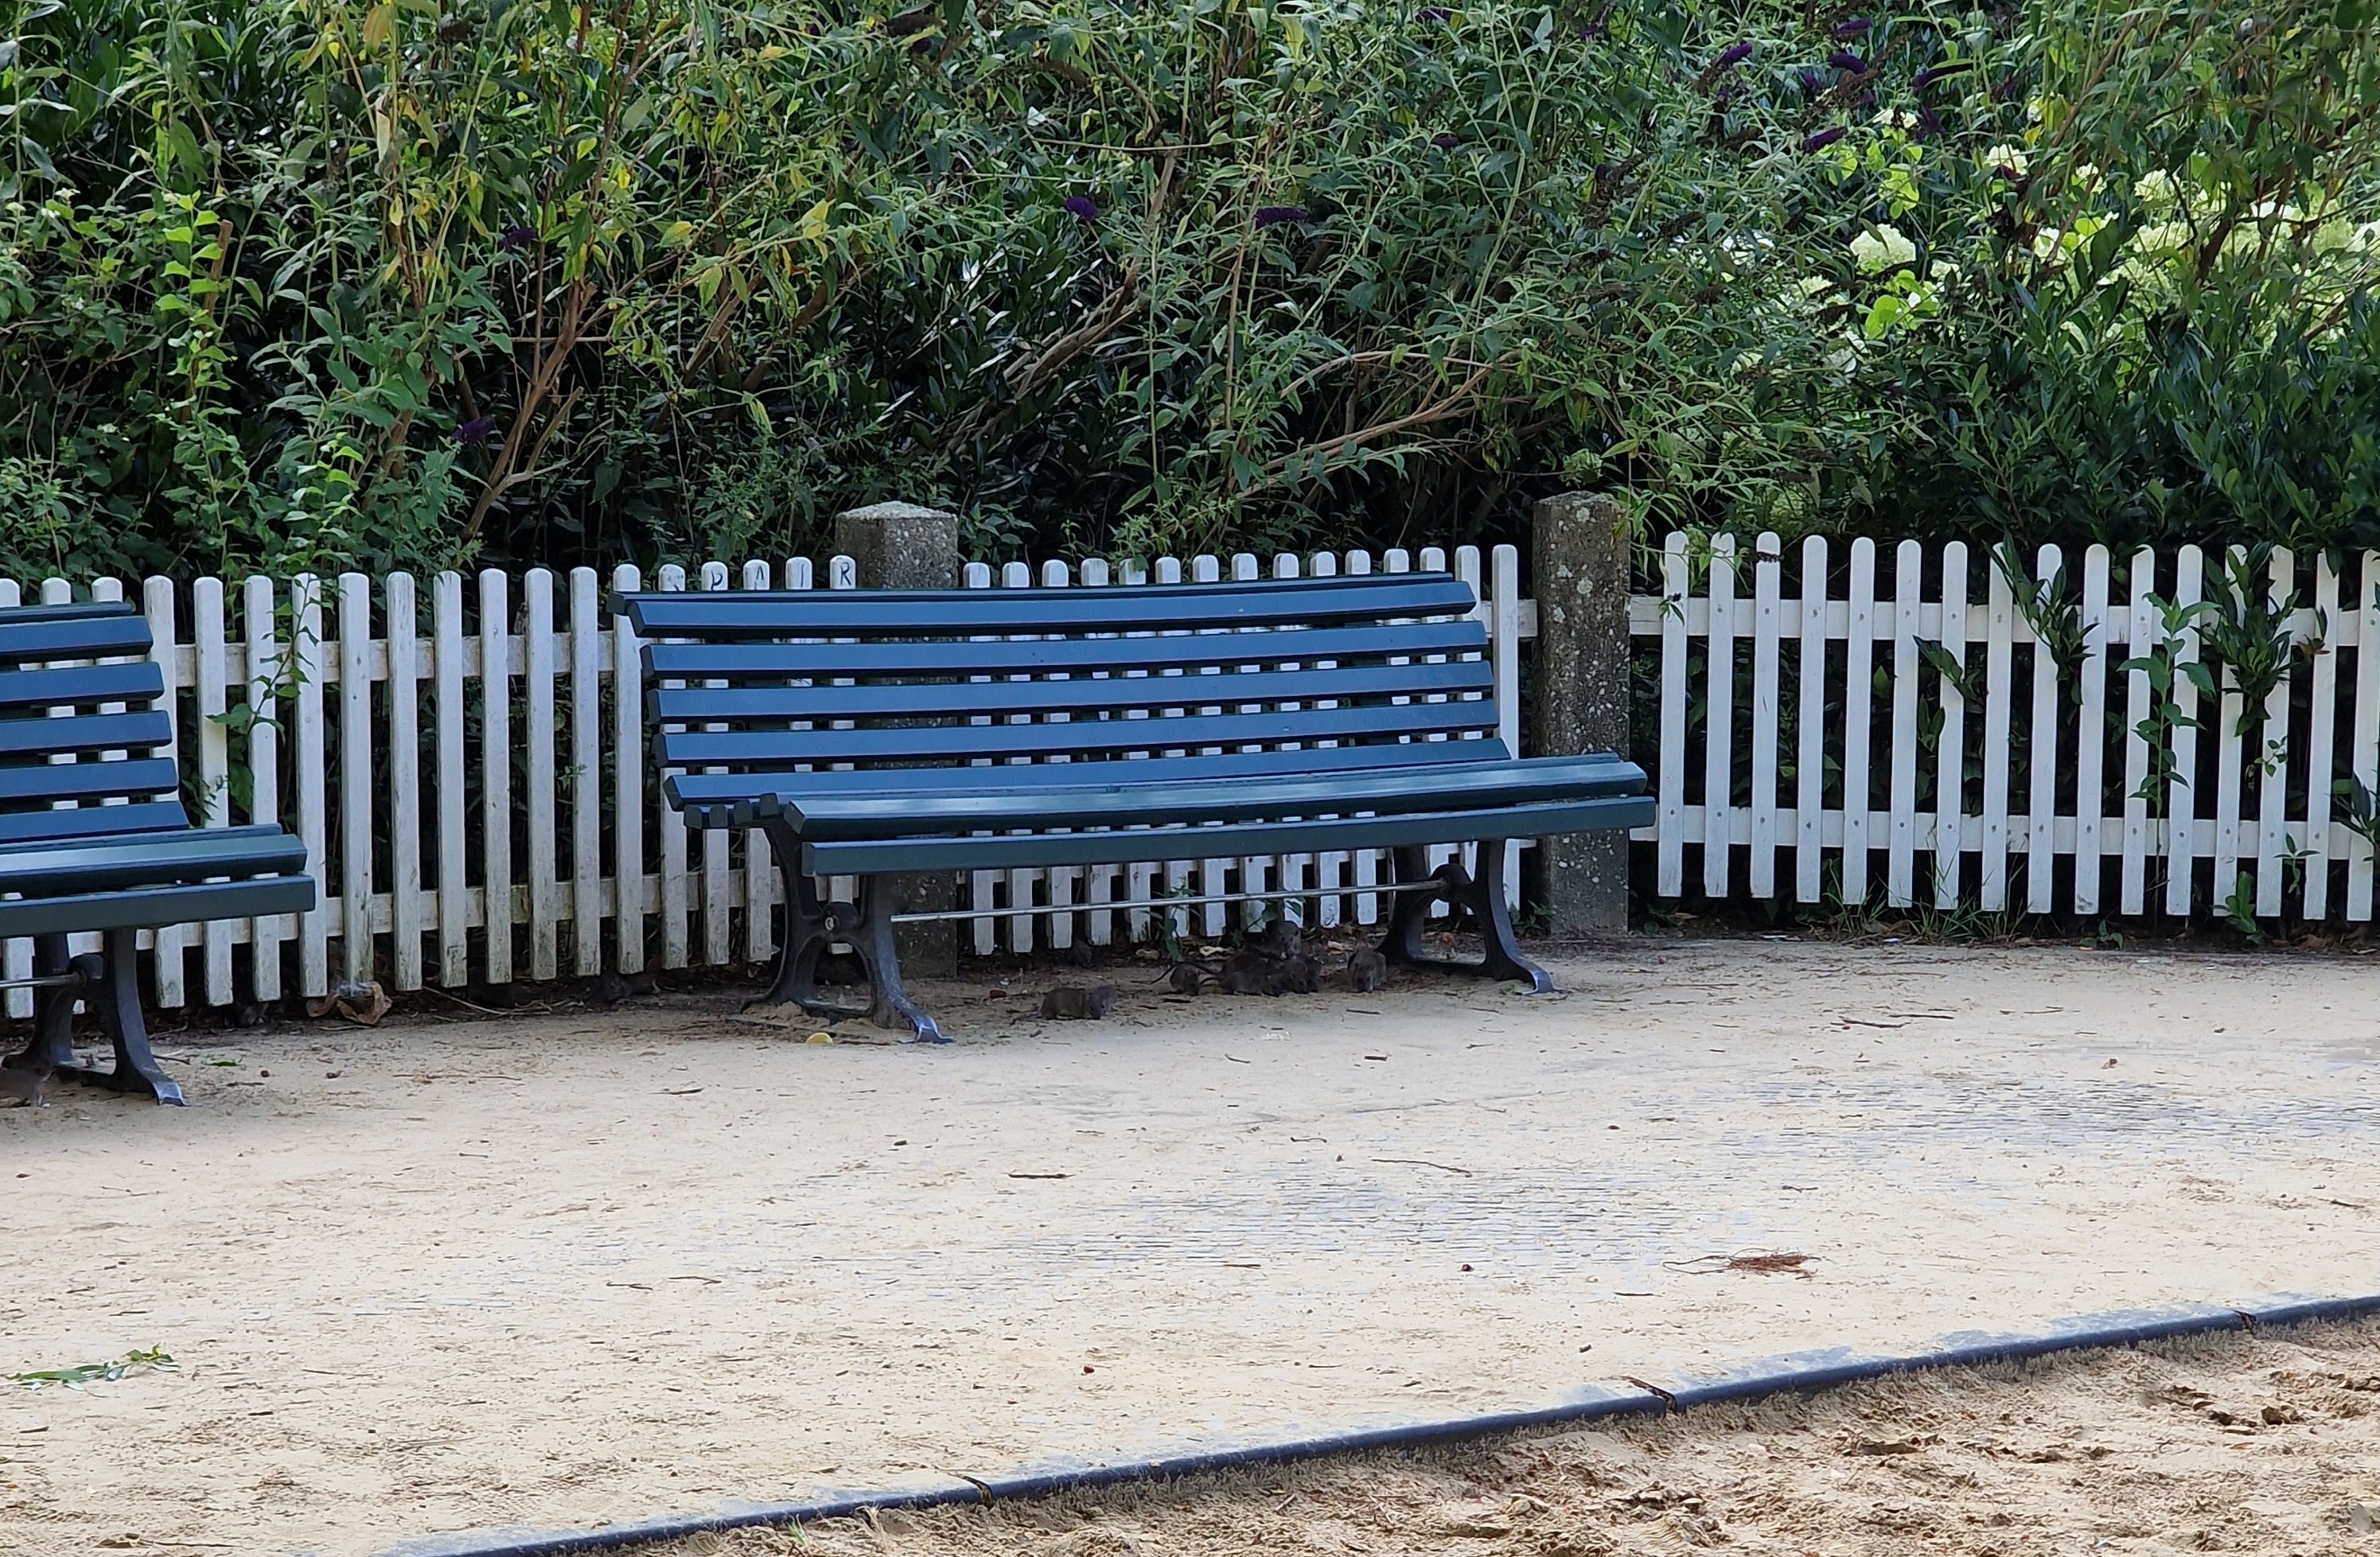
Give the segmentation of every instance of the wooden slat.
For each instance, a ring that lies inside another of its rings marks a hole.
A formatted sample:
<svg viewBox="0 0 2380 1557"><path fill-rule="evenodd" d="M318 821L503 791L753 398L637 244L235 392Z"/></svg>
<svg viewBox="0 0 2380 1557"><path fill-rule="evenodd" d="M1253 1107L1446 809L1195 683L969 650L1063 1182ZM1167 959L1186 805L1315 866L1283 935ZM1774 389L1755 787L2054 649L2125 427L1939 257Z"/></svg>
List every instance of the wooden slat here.
<svg viewBox="0 0 2380 1557"><path fill-rule="evenodd" d="M1920 627L1923 550L1917 541L1904 540L1896 550L1893 627L1889 826L1888 861L1888 904L1902 908L1913 904L1916 805L1915 779L1918 760L1917 721L1920 683L1916 642Z"/></svg>
<svg viewBox="0 0 2380 1557"><path fill-rule="evenodd" d="M388 676L387 694L393 957L392 971L396 989L414 991L423 986L423 938L426 929L421 846L419 614L415 581L408 573L392 573L383 583Z"/></svg>
<svg viewBox="0 0 2380 1557"><path fill-rule="evenodd" d="M2146 671L2135 670L2127 675L2124 734L2124 840L2119 905L2124 915L2138 915L2145 911L2147 862L2154 855L2148 816L2149 749L2141 726L2151 715L2152 691ZM2160 625L2154 606L2155 570L2155 553L2144 547L2134 553L2130 568L2130 658L2146 657Z"/></svg>
<svg viewBox="0 0 2380 1557"><path fill-rule="evenodd" d="M559 904L555 750L556 734L556 652L552 572L542 567L529 569L522 580L526 760L525 787L530 979L540 981L552 979L559 972L558 930Z"/></svg>
<svg viewBox="0 0 2380 1557"><path fill-rule="evenodd" d="M1778 843L1779 723L1780 647L1783 626L1781 603L1781 541L1774 532L1763 532L1756 540L1753 630L1752 740L1749 889L1755 897L1769 898L1775 896L1775 855Z"/></svg>
<svg viewBox="0 0 2380 1557"><path fill-rule="evenodd" d="M615 967L622 975L639 973L645 967L645 918L650 906L645 900L644 849L645 767L641 657L635 629L624 614L613 616L613 827L616 915L614 929ZM614 593L633 593L640 588L639 569L627 563L614 570Z"/></svg>
<svg viewBox="0 0 2380 1557"><path fill-rule="evenodd" d="M2014 595L1996 559L1987 554L1983 563L1986 577L1984 729L1982 753L1983 805L1979 843L1978 903L1986 914L2007 908L2013 755L2010 736L2013 708L2017 699L2014 665L2016 633ZM2030 805L2034 822L2033 836L2040 836L2045 821L2054 816L2054 789L2045 797L2040 781L2042 774L2054 772L2054 762L2040 761L2038 745L2045 732L2055 741L2058 688L2041 675L2043 654L2035 652L2033 695L2034 786ZM2028 858L2046 868L2053 856L2046 850Z"/></svg>
<svg viewBox="0 0 2380 1557"><path fill-rule="evenodd" d="M656 819L662 852L661 899L663 967L671 969L686 967L690 960L690 885L687 868L687 831L662 803ZM684 569L676 565L663 565L659 571L659 589L666 593L683 590L686 581ZM680 770L663 767L662 781ZM663 724L654 732L658 742L668 727Z"/></svg>
<svg viewBox="0 0 2380 1557"><path fill-rule="evenodd" d="M2095 543L2084 553L2081 600L2086 655L2082 668L2075 757L2077 807L2072 901L2078 916L2100 912L2100 887L2105 849L2102 820L2107 817L2104 770L2107 748L2107 682L2108 667L2110 558L2106 545ZM2029 873L2041 877L2033 894L2038 913L2051 911L2052 845L2051 841L2036 841ZM2055 782L2055 753L2041 760L2052 771L2053 794ZM2057 709L2058 691L2053 687L2052 709ZM2037 823L2035 840L2044 838Z"/></svg>
<svg viewBox="0 0 2380 1557"><path fill-rule="evenodd" d="M436 818L438 983L456 990L468 986L469 906L467 860L465 752L467 722L465 664L466 645L462 575L451 569L439 572L433 581L433 653L436 735Z"/></svg>
<svg viewBox="0 0 2380 1557"><path fill-rule="evenodd" d="M373 979L373 929L370 913L373 887L373 796L374 744L371 713L370 644L370 579L359 573L344 573L339 577L340 795L341 844L339 871L342 903L343 978L350 983L367 983Z"/></svg>
<svg viewBox="0 0 2380 1557"><path fill-rule="evenodd" d="M77 634L87 648L77 659L91 653L139 651L128 635L137 629L148 635L148 656L161 675L164 692L157 706L167 718L167 740L178 750L180 703L175 590L170 579L152 578L143 581L143 621L137 624L115 614L59 620L52 631L18 636L19 654L36 641L55 645L60 658L69 657L64 640ZM153 942L153 983L159 1006L176 1010L187 1004L186 949L193 943L189 926L170 925L158 928ZM44 580L43 603L62 606L69 597L65 579Z"/></svg>
<svg viewBox="0 0 2380 1557"><path fill-rule="evenodd" d="M31 978L31 947L30 942L18 939L0 943L0 977L11 981ZM33 1014L32 991L25 988L13 988L0 992L0 1009L12 1020L25 1020ZM0 578L0 608L15 610L20 606L20 587L16 580Z"/></svg>
<svg viewBox="0 0 2380 1557"><path fill-rule="evenodd" d="M708 966L723 966L729 959L732 943L731 838L724 831L705 833L701 870L703 937L703 960ZM723 592L729 589L729 573L723 563L714 561L703 563L699 575L700 589L706 592ZM705 608L714 608L722 602L711 602Z"/></svg>
<svg viewBox="0 0 2380 1557"><path fill-rule="evenodd" d="M1947 677L1939 677L1943 724L1937 738L1936 783L1936 832L1933 849L1934 895L1937 907L1954 908L1960 902L1964 827L1963 796L1966 708L1963 693ZM1968 651L1966 627L1971 585L1965 543L1952 540L1943 550L1941 595L1941 642L1963 670Z"/></svg>
<svg viewBox="0 0 2380 1557"><path fill-rule="evenodd" d="M292 655L296 666L292 736L295 746L295 829L308 846L308 870L321 888L314 906L298 919L299 994L318 998L329 992L328 933L333 880L328 870L328 825L325 761L324 688L328 658L322 628L322 590L317 577L302 573L292 579Z"/></svg>
<svg viewBox="0 0 2380 1557"><path fill-rule="evenodd" d="M2282 861L2289 841L2286 799L2291 755L2297 745L2291 724L2292 684L2297 658L2293 655L2265 700L2256 747L2249 755L2258 777L2256 849L2256 912L2261 918L2280 915L2285 883ZM2268 587L2274 602L2289 600L2295 589L2293 555L2286 549L2277 548L2270 558Z"/></svg>
<svg viewBox="0 0 2380 1557"><path fill-rule="evenodd" d="M1703 887L1706 897L1723 900L1730 893L1732 830L1735 644L1737 630L1735 605L1735 540L1730 534L1713 537L1706 586L1709 603L1709 632L1706 639L1703 858Z"/></svg>
<svg viewBox="0 0 2380 1557"><path fill-rule="evenodd" d="M2186 722L2172 735L2172 749L2179 768L2167 790L2167 913L2186 918L2191 911L2198 821L2197 753L2198 731L2192 721L2197 717L2199 699L2195 687L2178 675L2173 689L2174 704ZM2180 606L2194 605L2202 597L2204 559L2197 546L2184 546L2178 558L2174 601ZM2180 663L2197 660L2198 633L2194 626L2185 631L2175 651ZM2228 882L2218 884L2217 898L2230 891Z"/></svg>
<svg viewBox="0 0 2380 1557"><path fill-rule="evenodd" d="M2213 897L2217 906L2230 896L2240 882L2239 866L2242 844L2243 761L2246 758L2243 695L2231 667L2226 666L2217 673L2216 777L2213 834ZM2235 563L2245 559L2245 548L2230 547L2229 557ZM2227 579L2218 579L2216 587L2227 598L2231 589Z"/></svg>
<svg viewBox="0 0 2380 1557"><path fill-rule="evenodd" d="M1870 538L1854 538L1851 551L1845 676L1844 794L1841 897L1845 905L1855 907L1866 904L1870 889L1872 793L1871 768L1871 731L1873 712L1872 657L1877 625L1875 597L1875 543Z"/></svg>
<svg viewBox="0 0 2380 1557"><path fill-rule="evenodd" d="M482 729L480 801L481 805L484 948L485 977L491 985L508 985L514 979L514 926L512 813L512 633L508 578L500 569L485 569L479 575Z"/></svg>
<svg viewBox="0 0 2380 1557"><path fill-rule="evenodd" d="M2368 793L2380 795L2380 551L2365 550L2361 555L2351 614L2360 618L2354 699L2353 734L2348 766ZM2357 834L2350 838L2346 918L2356 923L2372 919L2374 907L2374 850L2372 840Z"/></svg>
<svg viewBox="0 0 2380 1557"><path fill-rule="evenodd" d="M571 610L570 687L572 773L572 871L573 967L579 977L591 977L603 971L603 917L601 693L601 651L599 578L593 567L573 567L569 577Z"/></svg>
<svg viewBox="0 0 2380 1557"><path fill-rule="evenodd" d="M1803 541L1798 622L1800 634L1796 723L1796 801L1795 850L1796 900L1801 904L1816 905L1823 897L1824 793L1827 696L1828 547L1823 536L1811 535Z"/></svg>
<svg viewBox="0 0 2380 1557"><path fill-rule="evenodd" d="M247 648L247 701L257 716L246 731L248 766L251 791L249 820L258 824L278 824L280 818L280 706L283 657L287 651L278 631L277 591L271 578L254 574L242 583L242 618ZM297 924L289 916L277 914L254 917L249 927L251 994L258 1003L276 1002L282 994L282 944L295 934Z"/></svg>
<svg viewBox="0 0 2380 1557"><path fill-rule="evenodd" d="M2336 640L2341 635L2338 571L2331 553L2317 552L2312 603L2318 621L2328 626L2328 639L2314 657L2311 670L2310 717L2306 742L2307 814L2301 845L2305 851L2301 915L2310 923L2325 919L2329 911L2333 827L2332 791L2336 779L2337 673L2340 651Z"/></svg>

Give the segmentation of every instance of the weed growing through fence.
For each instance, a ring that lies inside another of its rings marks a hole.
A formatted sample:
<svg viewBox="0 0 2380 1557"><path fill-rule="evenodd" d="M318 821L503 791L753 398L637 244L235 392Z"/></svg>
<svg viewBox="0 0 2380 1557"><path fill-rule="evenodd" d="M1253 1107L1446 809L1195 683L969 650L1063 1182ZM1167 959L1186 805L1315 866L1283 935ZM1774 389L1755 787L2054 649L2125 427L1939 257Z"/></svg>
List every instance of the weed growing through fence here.
<svg viewBox="0 0 2380 1557"><path fill-rule="evenodd" d="M2199 632L2206 661L2224 669L2228 691L2238 691L2243 701L2232 733L2242 736L2264 720L2266 699L2289 671L2293 637L2290 621L2299 602L2297 590L2279 602L2271 598L2269 566L2274 548L2268 542L2228 553L2212 599L2204 603L2204 622Z"/></svg>
<svg viewBox="0 0 2380 1557"><path fill-rule="evenodd" d="M2070 697L2079 705L2082 697L2081 672L2089 651L2088 636L2083 623L2080 592L2071 569L2063 564L2047 579L2036 581L2029 577L2013 539L2003 539L1992 553L1993 561L2010 590L2016 608L2052 659Z"/></svg>
<svg viewBox="0 0 2380 1557"><path fill-rule="evenodd" d="M2255 912L2255 894L2253 879L2246 870L2236 873L2233 890L2218 907L2228 924L2252 945L2261 946L2265 943L2265 936Z"/></svg>

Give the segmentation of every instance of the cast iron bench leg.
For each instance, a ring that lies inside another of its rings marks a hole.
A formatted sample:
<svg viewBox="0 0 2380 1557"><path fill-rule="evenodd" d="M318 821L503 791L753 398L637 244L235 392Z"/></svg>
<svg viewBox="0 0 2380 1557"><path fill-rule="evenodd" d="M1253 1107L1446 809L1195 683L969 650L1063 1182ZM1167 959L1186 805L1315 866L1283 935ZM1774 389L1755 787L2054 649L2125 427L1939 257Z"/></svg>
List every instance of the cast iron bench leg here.
<svg viewBox="0 0 2380 1557"><path fill-rule="evenodd" d="M789 920L776 982L765 1003L795 1004L808 1012L832 1018L866 1016L880 1028L910 1030L920 1041L947 1042L935 1021L914 1004L900 981L890 908L890 883L862 877L856 906L820 900L813 879L800 870L802 852L799 838L780 821L767 828L784 883ZM820 955L839 939L851 945L862 963L873 997L866 1008L829 1002L817 987L816 973Z"/></svg>
<svg viewBox="0 0 2380 1557"><path fill-rule="evenodd" d="M1396 884L1435 880L1439 887L1433 893L1405 892L1394 895L1390 925L1379 951L1392 964L1439 967L1525 983L1534 994L1552 991L1550 976L1521 954L1504 900L1504 840L1482 840L1478 845L1480 873L1475 882L1456 859L1431 872L1427 866L1427 849L1417 845L1393 849ZM1455 909L1468 911L1483 940L1483 957L1478 963L1462 963L1425 955L1420 942L1430 904L1442 899Z"/></svg>
<svg viewBox="0 0 2380 1557"><path fill-rule="evenodd" d="M895 898L892 877L862 877L857 883L859 920L853 943L865 965L874 996L869 1018L878 1026L893 1029L909 1028L918 1041L947 1042L935 1021L910 999L900 979L892 910Z"/></svg>
<svg viewBox="0 0 2380 1557"><path fill-rule="evenodd" d="M25 1049L0 1061L6 1068L50 1073L73 1070L76 1062L70 1036L74 1004L82 991L74 984L46 986L35 991L34 1031ZM55 934L34 937L34 974L48 979L72 972L66 935Z"/></svg>
<svg viewBox="0 0 2380 1557"><path fill-rule="evenodd" d="M837 934L837 906L820 899L814 880L800 870L801 844L790 827L780 821L766 827L784 887L787 908L787 925L775 986L759 1004L795 1004L806 1011L831 1018L856 1017L867 1015L866 1009L829 1001L817 987L817 966Z"/></svg>
<svg viewBox="0 0 2380 1557"><path fill-rule="evenodd" d="M161 1104L184 1104L181 1088L162 1072L149 1046L138 982L137 931L128 928L106 931L105 955L89 954L72 959L72 970L82 977L81 990L69 985L43 991L58 999L55 1006L42 1012L42 1033L35 1041L49 1044L53 1053L65 1047L67 1063L55 1065L56 1075L120 1091L145 1094ZM79 994L95 1004L115 1051L115 1065L108 1072L75 1065L65 1035L74 999ZM54 1023L56 1036L48 1036Z"/></svg>

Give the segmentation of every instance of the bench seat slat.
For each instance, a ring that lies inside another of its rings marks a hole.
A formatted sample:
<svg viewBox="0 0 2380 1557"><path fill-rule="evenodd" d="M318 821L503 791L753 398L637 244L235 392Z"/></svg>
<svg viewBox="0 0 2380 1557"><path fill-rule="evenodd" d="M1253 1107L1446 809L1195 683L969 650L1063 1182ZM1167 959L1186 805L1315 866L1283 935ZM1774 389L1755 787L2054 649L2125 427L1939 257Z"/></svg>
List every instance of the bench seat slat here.
<svg viewBox="0 0 2380 1557"><path fill-rule="evenodd" d="M139 712L53 718L0 719L0 759L48 753L81 753L115 749L144 749L171 744L174 729L165 712L148 709Z"/></svg>
<svg viewBox="0 0 2380 1557"><path fill-rule="evenodd" d="M1159 782L1063 783L1068 765L992 770L983 791L976 794L880 792L788 796L787 814L800 835L812 841L948 833L955 831L1141 826L1266 820L1366 811L1381 814L1512 806L1637 793L1645 778L1637 765L1607 755L1412 766L1378 772Z"/></svg>
<svg viewBox="0 0 2380 1557"><path fill-rule="evenodd" d="M0 845L0 894L73 894L117 887L204 881L212 877L282 874L303 870L307 860L305 844L274 825L187 831L164 837L99 836Z"/></svg>
<svg viewBox="0 0 2380 1557"><path fill-rule="evenodd" d="M0 672L0 708L50 707L113 702L146 702L164 696L162 670L154 662L141 661L124 663Z"/></svg>
<svg viewBox="0 0 2380 1557"><path fill-rule="evenodd" d="M655 757L664 767L729 766L779 771L796 764L908 760L965 762L972 759L1302 743L1493 729L1496 715L1492 702L1474 700L1441 703L1374 704L1335 709L1140 719L1110 718L1014 724L731 732L662 731L654 737Z"/></svg>
<svg viewBox="0 0 2380 1557"><path fill-rule="evenodd" d="M39 763L0 766L0 803L53 800L81 800L169 794L177 790L180 778L175 761L168 757L112 761L88 760L64 764Z"/></svg>
<svg viewBox="0 0 2380 1557"><path fill-rule="evenodd" d="M80 894L0 900L0 939L52 933L153 927L197 921L310 910L316 905L312 878L299 874L233 882L167 885Z"/></svg>
<svg viewBox="0 0 2380 1557"><path fill-rule="evenodd" d="M747 639L758 637L880 637L914 639L978 634L1059 633L1322 624L1407 616L1467 615L1475 604L1469 586L1448 575L1434 573L1202 586L1135 586L1021 591L992 590L735 591L722 600L695 593L634 593L616 596L614 603L643 638Z"/></svg>
<svg viewBox="0 0 2380 1557"><path fill-rule="evenodd" d="M170 832L189 826L187 815L177 799L159 799L116 805L0 812L0 845L99 835L134 835Z"/></svg>
<svg viewBox="0 0 2380 1557"><path fill-rule="evenodd" d="M966 641L961 654L965 673L993 675L1112 672L1230 664L1374 661L1387 657L1485 652L1488 639L1484 625L1470 620L1237 634L1213 633ZM920 641L675 643L655 644L646 650L649 677L741 682L840 676L940 676L952 675L955 652L949 639Z"/></svg>
<svg viewBox="0 0 2380 1557"><path fill-rule="evenodd" d="M935 681L878 686L785 687L656 688L647 695L654 717L670 723L948 717L1330 700L1489 691L1494 668L1483 659L1439 663L1325 670L1234 672L1191 675L1018 681Z"/></svg>
<svg viewBox="0 0 2380 1557"><path fill-rule="evenodd" d="M20 664L44 662L141 655L148 653L152 638L145 619L126 610L103 613L79 612L30 622L15 620L13 614L0 622L0 664Z"/></svg>
<svg viewBox="0 0 2380 1557"><path fill-rule="evenodd" d="M1655 801L1645 796L1620 796L1481 809L1323 820L1029 834L876 838L804 844L804 870L820 875L1010 869L1223 858L1543 836L1649 824L1655 818Z"/></svg>
<svg viewBox="0 0 2380 1557"><path fill-rule="evenodd" d="M1159 783L1390 769L1447 763L1451 753L1486 762L1511 756L1501 741L1490 736L1460 742L1418 742L1160 757L985 766L673 774L663 782L670 804L682 809L690 827L748 827L780 815L795 797L833 797L898 792L913 795L981 794L989 785L1015 785L1041 779L1055 785Z"/></svg>

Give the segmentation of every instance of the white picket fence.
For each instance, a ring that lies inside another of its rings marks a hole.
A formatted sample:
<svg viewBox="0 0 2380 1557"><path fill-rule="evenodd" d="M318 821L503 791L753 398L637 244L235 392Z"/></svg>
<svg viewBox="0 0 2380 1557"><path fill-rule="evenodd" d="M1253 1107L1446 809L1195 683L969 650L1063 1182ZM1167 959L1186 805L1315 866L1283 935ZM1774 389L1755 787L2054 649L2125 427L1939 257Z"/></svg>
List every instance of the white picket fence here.
<svg viewBox="0 0 2380 1557"><path fill-rule="evenodd" d="M761 833L706 833L692 850L649 767L638 639L623 619L604 615L605 580L581 567L567 574L439 573L423 591L411 576L195 581L185 599L166 578L148 579L140 593L174 709L194 819L202 826L279 821L302 837L323 899L313 912L166 928L154 936L157 1002L170 1007L283 996L285 948L293 945L298 994L322 995L337 981L389 980L399 991L580 975L645 969L655 919L661 967L726 966L771 957L782 886ZM1119 913L1135 940L1150 933L1150 910L1099 906L1156 896L1181 898L1209 935L1224 931L1229 903L1269 893L1307 893L1324 923L1377 921L1382 863L1377 850L1321 856L974 875L977 949L1111 942ZM1519 640L1525 624L1515 551L1458 549L1453 568L1485 598L1500 733L1518 747ZM1219 580L1226 563L1202 556L1143 564L1045 563L1038 588ZM691 583L702 590L811 589L820 570L798 559L702 565ZM1275 557L1275 578L1371 573L1369 553ZM1445 567L1436 548L1381 556L1386 573ZM835 556L824 567L826 588L855 587L853 561ZM7 976L30 973L29 943L6 944ZM247 726L245 750L227 714L243 704L268 716ZM1031 569L1015 563L1002 570L1002 587L1037 587ZM638 568L622 566L607 582L622 591L644 587ZM663 591L689 587L684 568L663 566L654 582ZM1227 563L1233 578L1258 578L1259 559L1242 553ZM69 581L52 578L37 592L45 602L72 599ZM125 599L120 580L97 579L91 598ZM993 587L990 567L967 566L967 587ZM30 1014L28 991L8 991L9 1015ZM0 580L0 605L20 602L20 587Z"/></svg>
<svg viewBox="0 0 2380 1557"><path fill-rule="evenodd" d="M2153 753L2137 728L2153 712L2148 673L2117 668L2164 638L2152 596L2188 605L2219 586L2220 562L2190 546L2167 558L2143 551L2129 560L2125 599L2110 599L2111 557L2097 545L2082 556L2081 609L2088 650L2075 687L2063 686L1996 565L1954 541L1930 555L1914 541L1900 544L1882 584L1875 542L1854 541L1838 590L1824 539L1803 541L1791 587L1779 538L1764 533L1748 559L1724 536L1701 558L1676 534L1660 553L1662 593L1632 599L1632 633L1659 644L1658 821L1634 835L1654 845L1658 894L1685 894L1690 853L1697 857L1703 894L1866 902L1880 856L1885 903L2090 915L2205 912L2242 890L2258 917L2372 918L2374 847L2346 823L2332 785L2350 774L2380 792L2380 554L2362 553L2350 583L2328 557L2272 556L2272 602L2301 590L2291 667L2242 733L2241 695L2227 670L2212 710L2184 683L2177 707L2203 725L2175 735L2173 782L2143 790ZM1980 708L1921 655L1921 640L1939 642L1966 667L1981 656ZM2047 546L2034 560L2034 578L2048 579L2066 564ZM2179 657L2196 657L2196 633L2179 639Z"/></svg>

